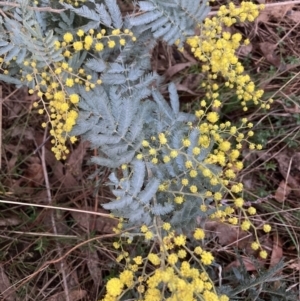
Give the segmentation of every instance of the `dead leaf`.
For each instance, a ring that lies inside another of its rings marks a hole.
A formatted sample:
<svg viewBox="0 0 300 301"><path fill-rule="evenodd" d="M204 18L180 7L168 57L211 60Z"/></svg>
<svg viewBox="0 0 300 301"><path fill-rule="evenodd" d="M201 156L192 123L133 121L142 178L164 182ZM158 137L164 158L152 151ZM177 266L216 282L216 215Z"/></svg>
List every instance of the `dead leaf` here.
<svg viewBox="0 0 300 301"><path fill-rule="evenodd" d="M64 164L56 159L54 155L50 150L46 149L45 150L45 157L47 165L51 166L53 173L53 177L51 177L50 182L55 185L57 183L70 192L74 189L74 190L78 188L75 187L78 187L78 183L71 173L65 173L65 168Z"/></svg>
<svg viewBox="0 0 300 301"><path fill-rule="evenodd" d="M275 193L275 194L274 198L279 202L281 203L285 201L286 197L290 194L291 190L292 190L291 187L289 187L287 183L283 180L284 181L281 181Z"/></svg>
<svg viewBox="0 0 300 301"><path fill-rule="evenodd" d="M6 144L4 145L3 145L5 152L8 152L13 155L12 156L6 164L6 169L7 174L13 174L13 170L16 166L16 163L19 157L20 151L25 151L26 149L26 147L22 144L18 144L17 146L14 144Z"/></svg>
<svg viewBox="0 0 300 301"><path fill-rule="evenodd" d="M267 5L264 10L261 11L256 21L259 22L265 23L270 21L272 19L276 20L274 21L279 21L288 15L288 12L290 12L294 6L295 5L290 3L286 3L282 2L284 3L280 3L280 5Z"/></svg>
<svg viewBox="0 0 300 301"><path fill-rule="evenodd" d="M258 260L259 264L259 267L257 263L254 265L252 261L249 257L242 256L240 259L236 259L236 260L232 262L224 268L224 271L228 271L232 270L233 267L240 267L241 265L241 264L240 260L242 260L242 262L247 272L248 271L255 271L261 266L262 268L263 264L263 261Z"/></svg>
<svg viewBox="0 0 300 301"><path fill-rule="evenodd" d="M184 85L180 84L176 84L177 91L182 91L187 92L192 95L199 95Z"/></svg>
<svg viewBox="0 0 300 301"><path fill-rule="evenodd" d="M263 42L258 44L263 54L267 61L278 68L280 67L281 69L281 60L279 56L275 54L275 50L277 47L277 45L269 42Z"/></svg>
<svg viewBox="0 0 300 301"><path fill-rule="evenodd" d="M39 186L43 183L44 179L43 170L42 165L38 163L33 163L28 166L28 168L25 173L26 178L31 182L34 187Z"/></svg>
<svg viewBox="0 0 300 301"><path fill-rule="evenodd" d="M96 251L87 250L86 253L87 262L87 266L89 270L92 279L93 279L95 288L96 287L98 287L101 285L102 281L102 271L100 267L99 268L99 263L100 261L98 255Z"/></svg>
<svg viewBox="0 0 300 301"><path fill-rule="evenodd" d="M293 22L298 24L300 21L300 11L297 11L291 10L287 12L286 16L289 20L293 21Z"/></svg>
<svg viewBox="0 0 300 301"><path fill-rule="evenodd" d="M292 263L288 265L288 267L294 270L299 271L300 271L300 260L299 258L297 259Z"/></svg>
<svg viewBox="0 0 300 301"><path fill-rule="evenodd" d="M187 92L192 95L199 95L199 93L197 93L197 89L199 92L200 83L202 82L204 75L202 74L188 74L181 83L176 83L176 87L178 91L183 91Z"/></svg>
<svg viewBox="0 0 300 301"><path fill-rule="evenodd" d="M166 72L165 73L166 78L170 78L175 75L175 74L179 72L187 67L189 67L195 64L196 63L188 62L186 63L179 63L172 66L168 68Z"/></svg>
<svg viewBox="0 0 300 301"><path fill-rule="evenodd" d="M71 173L65 173L65 169L64 164L56 159L52 151L51 151L46 148L45 149L45 156L46 164L51 167L53 173L53 177L51 177L50 182L53 183L57 183L70 191L76 187L78 186L78 184L76 180L72 175ZM43 144L42 143L42 138L41 140L37 139L38 142L40 142L39 145Z"/></svg>
<svg viewBox="0 0 300 301"><path fill-rule="evenodd" d="M70 172L65 173L65 168L64 164L60 161L56 160L54 154L48 149L48 145L46 142L45 152L45 156L46 164L52 168L53 176L50 180L50 183L57 182L64 188L71 192L72 188L74 189L79 186L77 181ZM33 134L34 130L31 128L27 129L23 132L21 128L16 128L13 133L15 136L19 136L23 134L27 140L31 140L35 141L36 145L39 146L44 144L44 138L42 134L38 133ZM33 175L41 166L34 165L29 173ZM39 181L42 179L40 172L39 179L34 179ZM49 141L49 148L51 148L51 145Z"/></svg>
<svg viewBox="0 0 300 301"><path fill-rule="evenodd" d="M103 216L95 216L91 214L82 213L78 212L71 212L71 215L76 222L83 228L86 230L96 230L101 233L104 233L109 234L114 233L113 228L117 226L118 222L118 221L112 218L107 217ZM83 208L81 209L93 212L95 210L91 207L86 207L88 208ZM99 207L98 212L104 213L108 212L104 210L100 208ZM94 226L94 229L91 228Z"/></svg>
<svg viewBox="0 0 300 301"><path fill-rule="evenodd" d="M235 246L239 248L245 248L248 244L252 237L251 235L250 235L246 232L242 231L239 227L222 223L218 221L207 221L204 226L204 228L206 232L206 236L209 237L215 236L218 237L218 242L223 246L229 246L227 245Z"/></svg>
<svg viewBox="0 0 300 301"><path fill-rule="evenodd" d="M80 285L77 273L77 269L73 269L64 258L63 261L63 266L66 277L66 282L69 290L75 289L80 287ZM61 272L62 267L61 262L59 262L54 264L58 272Z"/></svg>
<svg viewBox="0 0 300 301"><path fill-rule="evenodd" d="M194 56L190 55L187 51L183 51L182 53L183 57L189 61L190 62L194 63L198 63L198 62L195 58Z"/></svg>
<svg viewBox="0 0 300 301"><path fill-rule="evenodd" d="M273 236L273 245L271 257L270 262L270 267L272 267L276 265L281 260L283 256L282 243L281 239L275 234Z"/></svg>
<svg viewBox="0 0 300 301"><path fill-rule="evenodd" d="M9 217L1 217L0 220L0 226L16 226L22 223L22 221L18 216L12 215Z"/></svg>
<svg viewBox="0 0 300 301"><path fill-rule="evenodd" d="M243 45L237 50L237 54L240 56L246 56L250 54L253 49L253 45L251 44L247 44L249 45Z"/></svg>
<svg viewBox="0 0 300 301"><path fill-rule="evenodd" d="M27 167L24 174L24 181L27 181L29 186L33 187L37 187L42 185L44 181L44 177L43 168L39 158L35 156L31 156L33 157L30 157L30 162Z"/></svg>
<svg viewBox="0 0 300 301"><path fill-rule="evenodd" d="M272 6L267 7L267 10L269 10L271 15L274 19L279 20L285 17L288 12L291 11L294 6L294 4L288 3L285 4L284 1L281 5L277 5L272 7Z"/></svg>
<svg viewBox="0 0 300 301"><path fill-rule="evenodd" d="M11 135L13 137L22 137L23 139L25 138L27 140L34 140L34 129L30 128L23 129L25 127L17 126L13 128Z"/></svg>
<svg viewBox="0 0 300 301"><path fill-rule="evenodd" d="M259 22L262 23L267 23L269 21L270 17L270 12L268 10L264 9L265 10L262 10L257 18L256 17L256 22L259 23Z"/></svg>
<svg viewBox="0 0 300 301"><path fill-rule="evenodd" d="M296 103L295 102L294 106L290 107L288 107L283 103L285 102L281 102L282 106L283 105L285 112L295 114L299 114L300 112L300 106Z"/></svg>
<svg viewBox="0 0 300 301"><path fill-rule="evenodd" d="M24 176L18 176L18 179L8 179L5 184L9 187L11 191L17 195L22 194L31 194L35 191L32 187L37 187L43 184L44 178L42 166L40 160L37 156L32 155L24 162L27 166L23 168ZM13 128L11 133L11 137L18 137L18 139L22 140L22 143L17 143L17 145L9 144L11 145L5 145L5 150L13 155L10 159L7 164L7 172L16 174L14 171L20 155L20 151L28 152L28 140L34 139L33 129L31 128L25 129L19 126Z"/></svg>
<svg viewBox="0 0 300 301"><path fill-rule="evenodd" d="M300 153L295 153L291 151L285 151L287 152L282 152L273 157L277 160L277 161L279 165L279 170L286 182L292 190L295 195L299 197L300 197L300 192L299 188L300 180Z"/></svg>
<svg viewBox="0 0 300 301"><path fill-rule="evenodd" d="M29 108L31 105L31 103L28 98L28 88L24 87L23 87L12 90L10 93L7 91L9 94L5 100L4 105L8 108L7 113L7 118L10 119L18 117L25 112L28 112Z"/></svg>
<svg viewBox="0 0 300 301"><path fill-rule="evenodd" d="M80 290L72 290L69 294L69 300L72 301L77 301L82 299L86 297L87 293L87 291L79 289ZM65 292L59 292L47 299L47 301L65 301L66 299Z"/></svg>
<svg viewBox="0 0 300 301"><path fill-rule="evenodd" d="M17 300L17 296L14 290L13 291L13 287L11 284L9 279L5 273L2 265L0 265L0 291L1 295L5 301L15 301Z"/></svg>
<svg viewBox="0 0 300 301"><path fill-rule="evenodd" d="M73 150L69 156L65 165L66 167L66 174L71 173L75 178L82 179L82 167L83 159L90 144L88 141L82 141L82 139L74 151Z"/></svg>
<svg viewBox="0 0 300 301"><path fill-rule="evenodd" d="M12 172L15 167L16 167L16 163L18 159L19 155L18 157L18 154L13 154L11 158L9 160L6 165L7 169L7 174L13 174L13 172Z"/></svg>

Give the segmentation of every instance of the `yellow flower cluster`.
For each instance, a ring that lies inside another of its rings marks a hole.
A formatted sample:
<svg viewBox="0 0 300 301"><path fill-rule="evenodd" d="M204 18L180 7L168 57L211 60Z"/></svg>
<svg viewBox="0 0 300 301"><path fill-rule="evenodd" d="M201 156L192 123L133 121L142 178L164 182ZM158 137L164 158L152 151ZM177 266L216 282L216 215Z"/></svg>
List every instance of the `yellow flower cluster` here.
<svg viewBox="0 0 300 301"><path fill-rule="evenodd" d="M32 82L34 87L28 91L31 94L36 93L40 100L33 104L40 114L46 113L51 128L50 133L53 138L51 142L53 145L52 150L58 160L65 159L69 151L66 146L67 139L70 138L71 143L74 143L77 139L69 134L76 122L78 115L76 107L80 99L79 95L75 93L68 93L65 87L72 87L76 84L85 85L86 89L90 89L95 87L95 84L101 84L101 80L99 78L94 84L91 80L93 76L86 74L85 69L74 70L69 66L67 62L61 62L48 66L38 69L36 62L32 62L24 61L24 67L23 72L26 72L26 76L22 77L21 80ZM47 122L42 123L42 127L47 127Z"/></svg>
<svg viewBox="0 0 300 301"><path fill-rule="evenodd" d="M122 33L120 29L112 29L109 34L103 29L99 32L95 32L92 28L87 34L80 28L74 37L71 32L66 32L63 36L61 41L57 40L54 45L57 50L62 49L63 56L65 57L65 61L54 63L45 67L39 68L37 62L24 61L23 65L21 81L25 81L32 87L29 91L30 94L36 93L41 99L33 105L37 110L41 114L47 113L48 122L42 122L42 127L46 127L49 122L51 128L50 133L53 137L51 141L53 145L52 150L58 160L65 159L69 151L65 145L69 137L72 143L76 142L76 137L70 137L69 134L76 122L78 116L77 109L77 105L80 99L78 93L69 93L68 89L78 85L84 86L86 91L93 89L102 82L100 78L95 78L95 75L88 74L84 68L74 70L68 63L74 54L82 50L86 50L96 52L102 51L104 47L115 48L118 42L121 48L126 44L126 39L130 38L131 40L136 41L133 33L126 28Z"/></svg>
<svg viewBox="0 0 300 301"><path fill-rule="evenodd" d="M195 112L195 114L198 119L198 123L194 124L189 124L190 130L188 135L183 138L179 147L174 148L172 138L168 132L160 133L150 139L142 141L142 151L137 155L137 159L143 159L157 165L162 164L173 164L179 157L185 169L176 178L165 180L159 185L158 193L163 193L171 202L172 198L175 204L180 205L185 202L187 198L195 197L203 202L200 206L200 210L205 213L208 209L205 200L209 198L214 200L214 206L215 212L208 217L235 225L241 222L241 229L247 232L251 228L255 230L255 234L257 239L256 229L249 219L249 216L257 214L254 207L244 208L245 204L244 199L238 196L243 190L243 184L235 181L238 172L243 169L243 162L239 160L241 153L242 144L248 144L250 149L254 146L258 150L262 149L261 145L256 145L252 144L247 140L254 135L252 130L253 124L245 118L242 119L239 127L232 125L229 121L222 123L218 123L220 118L218 113L213 111L208 113L211 105L208 106L204 99L201 103L202 109ZM232 197L232 202L226 201L226 206L222 206L222 198L225 193ZM243 214L244 218L236 218L235 213L238 208ZM197 139L190 137L196 131L200 132ZM267 232L271 230L268 225L264 225L264 231ZM199 176L206 181L195 181ZM266 255L261 248L260 256ZM206 151L208 147L212 150L210 152ZM177 261L173 256L171 261ZM211 167L218 166L217 170ZM202 153L207 154L202 157ZM208 261L210 257L205 257ZM176 187L173 183L177 183ZM246 134L241 133L246 131Z"/></svg>
<svg viewBox="0 0 300 301"><path fill-rule="evenodd" d="M74 37L73 33L68 32L64 34L62 42L58 41L55 43L56 49L63 49L63 55L66 57L72 57L72 54L84 50L98 52L103 51L105 47L111 48L115 48L119 44L121 48L126 45L126 39L129 38L133 41L137 41L133 34L129 29L125 29L123 32L119 29L114 29L108 34L107 30L103 29L97 32L93 29L90 29L87 34L81 29L79 29Z"/></svg>
<svg viewBox="0 0 300 301"><path fill-rule="evenodd" d="M239 7L237 7L231 2L229 3L227 8L224 4L220 7L217 16L221 17L221 21L227 26L229 27L238 21L243 22L247 21L252 22L256 19L259 15L260 10L264 9L265 5L257 5L252 2L250 2L242 1Z"/></svg>
<svg viewBox="0 0 300 301"><path fill-rule="evenodd" d="M190 249L187 243L187 237L184 235L176 235L171 229L170 224L164 223L162 228L167 231L166 235L161 237L160 242L160 250L159 254L151 252L144 259L140 256L134 257L131 262L127 261L125 270L117 277L111 278L107 283L106 288L107 292L102 301L113 301L120 300L124 294L132 292L139 297L135 300L144 301L176 301L181 300L192 301L196 300L211 301L230 301L226 295L219 296L216 292L212 281L206 272L203 266L212 264L214 258L211 253L203 250L200 246ZM205 237L204 230L199 228L195 230L193 237L197 240ZM148 227L142 226L141 231L144 233L148 231ZM146 266L153 265L155 269L146 269Z"/></svg>
<svg viewBox="0 0 300 301"><path fill-rule="evenodd" d="M237 58L236 51L242 44L242 35L239 33L232 33L223 29L225 26L229 27L237 22L253 21L258 15L263 6L254 4L251 2L242 2L239 8L232 3L227 6L221 6L216 17L205 19L204 23L200 25L201 31L199 36L188 37L187 41L195 57L199 59L203 63L202 68L202 72L209 72L209 85L205 87L208 89L207 98L212 100L214 108L218 108L221 104L216 91L220 87L215 81L219 75L226 79L225 87L235 88L238 99L240 100L244 110L247 111L247 102L253 101L255 105L260 104L264 108L270 108L269 103L262 103L261 98L263 94L263 90L256 90L255 85L248 74L244 74L244 68ZM245 39L244 44L247 45L250 41ZM211 119L216 121L213 115ZM273 100L269 100L270 104Z"/></svg>
<svg viewBox="0 0 300 301"><path fill-rule="evenodd" d="M207 197L213 197L217 204L222 198L225 188L235 199L234 194L242 192L243 186L241 183L234 182L238 171L242 170L244 164L239 159L240 155L240 151L243 142L247 143L247 138L239 131L250 128L254 126L245 119L239 128L232 126L230 122L222 123L218 125L214 122L219 119L218 113L212 111L208 118L203 110L203 114L197 111L195 115L199 117L198 125L190 127L191 133L197 129L200 133L197 144L191 147L191 137L183 138L181 147L177 148L172 147L167 133L159 133L157 137L153 137L149 141L145 140L142 143L143 149L141 153L137 155L138 160L144 158L155 164L169 164L179 156L184 158L184 166L186 170L177 180L180 188L177 194L173 187L172 193L175 203L180 204L184 202L184 196L192 194L203 199ZM207 186L220 187L220 191L203 190L203 183L197 183L192 180L201 174L207 179ZM174 180L169 180L162 183L159 187L159 191L168 192L168 188ZM201 157L202 152L205 153L207 148L212 146L211 144L217 145L215 149L206 155L206 159ZM216 173L210 169L211 163L222 168ZM235 207L242 207L243 202L239 201L235 201ZM261 145L257 145L256 148L261 150ZM225 216L233 212L224 212ZM206 120L201 119L206 118Z"/></svg>

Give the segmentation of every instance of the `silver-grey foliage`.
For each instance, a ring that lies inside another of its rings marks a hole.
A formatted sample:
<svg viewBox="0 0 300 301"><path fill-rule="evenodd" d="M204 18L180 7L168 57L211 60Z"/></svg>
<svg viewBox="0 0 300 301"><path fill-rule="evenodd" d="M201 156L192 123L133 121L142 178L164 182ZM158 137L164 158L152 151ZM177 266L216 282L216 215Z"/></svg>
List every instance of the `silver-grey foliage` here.
<svg viewBox="0 0 300 301"><path fill-rule="evenodd" d="M203 200L194 196L185 197L184 206L174 203L174 197L182 190L181 179L187 171L184 164L186 158L180 153L177 158L166 164L160 160L156 165L143 153L142 140L149 141L160 133L167 133L169 147L175 149L181 147L182 138L189 137L194 146L200 134L198 130L190 131L190 124L195 122L195 116L181 111L175 84L168 84L168 96L161 94L161 78L151 70L151 51L160 38L169 44L178 43L180 47L188 35L193 34L195 26L202 21L209 11L206 0L175 0L165 1L159 0L137 1L135 11L130 15L122 16L116 0L87 0L79 8L69 4L42 0L40 6L52 6L56 9L66 8L60 14L30 9L28 0L19 0L20 7L13 10L13 17L0 18L0 55L5 53L5 61L11 61L7 74L0 75L0 79L20 86L24 84L31 88L35 87L35 81L30 79L34 66L22 65L24 61L35 62L39 71L48 66L50 71L57 68L59 62L65 62L73 70L83 69L91 78L91 82L103 81L101 85L97 85L88 91L84 85L79 83L63 88L69 95L76 92L80 97L79 108L79 116L71 134L80 136L91 143L91 147L97 149L99 155L92 158L92 163L110 168L112 173L110 179L114 198L104 206L115 214L127 219L130 224L150 224L155 216L160 216L162 220L171 220L173 224L179 227L184 223L191 224L199 210L199 204L203 202L209 204L210 200ZM104 47L103 51L96 51L92 48L73 53L71 57L65 57L62 53L61 47L57 47L57 41L62 41L65 34L69 31L75 38L79 28L86 33L91 29L99 32L104 29L109 34L114 29L120 29L122 33L128 28L135 36L136 42L126 35L126 45L119 45L118 36L110 36L116 43L116 48ZM200 192L205 190L208 184L206 179L199 175L194 181ZM202 163L213 147L213 141L207 149L203 148L196 160ZM59 75L64 81L70 74L63 69ZM166 183L171 191L164 191L158 188ZM162 148L160 156L168 155L168 148ZM137 153L143 155L141 162L136 159ZM123 174L121 178L116 176L121 167ZM41 75L37 73L38 82L42 80ZM191 148L186 154L192 157ZM22 82L19 75L22 71ZM4 11L10 10L4 6ZM43 92L47 91L45 86Z"/></svg>

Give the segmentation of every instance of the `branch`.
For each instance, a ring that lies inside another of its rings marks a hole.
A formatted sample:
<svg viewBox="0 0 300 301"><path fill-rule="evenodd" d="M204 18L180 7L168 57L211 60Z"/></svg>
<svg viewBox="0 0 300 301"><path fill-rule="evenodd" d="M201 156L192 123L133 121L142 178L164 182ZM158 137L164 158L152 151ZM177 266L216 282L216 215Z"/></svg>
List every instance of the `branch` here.
<svg viewBox="0 0 300 301"><path fill-rule="evenodd" d="M28 7L28 9L36 11L45 11L49 12L60 13L66 10L67 9L54 9L50 7ZM16 3L7 2L3 1L0 1L0 6L4 6L17 7L21 7L21 5Z"/></svg>

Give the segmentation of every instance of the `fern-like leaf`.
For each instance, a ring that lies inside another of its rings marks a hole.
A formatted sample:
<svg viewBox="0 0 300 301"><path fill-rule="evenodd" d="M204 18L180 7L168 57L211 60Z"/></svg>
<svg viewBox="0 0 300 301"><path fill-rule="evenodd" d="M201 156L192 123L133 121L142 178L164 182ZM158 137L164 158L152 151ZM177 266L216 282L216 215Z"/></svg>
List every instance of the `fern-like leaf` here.
<svg viewBox="0 0 300 301"><path fill-rule="evenodd" d="M154 178L152 178L147 184L144 190L138 195L138 199L144 204L148 204L149 202L153 197L157 191L159 186L160 182L158 179Z"/></svg>

